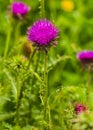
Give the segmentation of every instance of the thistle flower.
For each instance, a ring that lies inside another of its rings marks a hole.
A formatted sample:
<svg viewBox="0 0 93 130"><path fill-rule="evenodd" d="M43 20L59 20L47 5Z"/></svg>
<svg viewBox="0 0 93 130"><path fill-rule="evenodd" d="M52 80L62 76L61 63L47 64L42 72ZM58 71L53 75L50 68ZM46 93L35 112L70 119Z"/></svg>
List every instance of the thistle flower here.
<svg viewBox="0 0 93 130"><path fill-rule="evenodd" d="M74 4L72 0L62 0L61 5L62 9L65 11L69 12L73 10L74 8Z"/></svg>
<svg viewBox="0 0 93 130"><path fill-rule="evenodd" d="M21 17L25 16L30 10L30 7L25 4L25 3L17 1L18 2L13 2L11 6L11 10L13 15L19 17L17 16Z"/></svg>
<svg viewBox="0 0 93 130"><path fill-rule="evenodd" d="M28 34L28 40L32 41L34 45L38 46L39 48L42 47L40 48L45 48L49 46L54 44L55 46L56 42L57 41L55 41L57 37L59 30L57 29L56 28L51 22L51 21L44 19L42 19L38 21L33 24L32 27L29 28L27 32Z"/></svg>
<svg viewBox="0 0 93 130"><path fill-rule="evenodd" d="M82 51L77 54L77 57L80 62L85 63L93 63L93 51L89 50L87 51Z"/></svg>
<svg viewBox="0 0 93 130"><path fill-rule="evenodd" d="M87 107L82 104L78 104L75 106L75 110L76 114L79 114L87 110Z"/></svg>
<svg viewBox="0 0 93 130"><path fill-rule="evenodd" d="M23 52L27 58L28 57L29 57L32 51L32 44L29 42L27 42L23 44Z"/></svg>

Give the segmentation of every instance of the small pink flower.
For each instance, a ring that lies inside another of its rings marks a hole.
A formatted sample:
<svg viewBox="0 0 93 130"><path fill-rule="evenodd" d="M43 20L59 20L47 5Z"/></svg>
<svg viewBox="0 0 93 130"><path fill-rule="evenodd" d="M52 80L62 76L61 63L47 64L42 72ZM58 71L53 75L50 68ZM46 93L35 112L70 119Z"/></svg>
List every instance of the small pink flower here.
<svg viewBox="0 0 93 130"><path fill-rule="evenodd" d="M87 109L88 108L84 105L82 104L78 104L75 106L75 110L76 114L79 114L86 111Z"/></svg>

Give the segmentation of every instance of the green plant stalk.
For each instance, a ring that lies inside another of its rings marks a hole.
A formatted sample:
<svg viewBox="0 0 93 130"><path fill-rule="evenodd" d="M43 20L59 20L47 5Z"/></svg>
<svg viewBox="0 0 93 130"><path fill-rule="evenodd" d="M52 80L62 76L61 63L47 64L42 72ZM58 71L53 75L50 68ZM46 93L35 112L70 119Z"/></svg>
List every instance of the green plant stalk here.
<svg viewBox="0 0 93 130"><path fill-rule="evenodd" d="M45 3L45 0L41 0L40 3L41 1L41 18L44 18L45 16L45 5L44 7Z"/></svg>
<svg viewBox="0 0 93 130"><path fill-rule="evenodd" d="M11 23L12 22L10 22L7 36L5 49L4 56L4 60L6 58L8 51L9 45L11 34ZM14 39L14 45L13 43L14 47L15 47L18 42L19 36L19 32L21 23L16 23L16 26L14 32L15 32ZM9 55L11 53L10 51ZM9 20L11 21L11 19Z"/></svg>
<svg viewBox="0 0 93 130"><path fill-rule="evenodd" d="M7 55L9 47L10 40L11 36L11 22L9 22L9 25L7 35L5 47L4 53L4 57L3 58L5 59Z"/></svg>
<svg viewBox="0 0 93 130"><path fill-rule="evenodd" d="M19 91L18 92L17 102L16 107L16 112L15 121L18 125L19 123L19 110L21 102L23 96L24 84L25 83L24 80Z"/></svg>
<svg viewBox="0 0 93 130"><path fill-rule="evenodd" d="M29 64L28 62L27 70L29 70L30 65L33 58L35 54L37 49L35 48L32 54L29 59Z"/></svg>
<svg viewBox="0 0 93 130"><path fill-rule="evenodd" d="M14 31L15 31L14 40L14 45L15 47L18 42L20 30L21 22L19 21L15 21L16 23Z"/></svg>
<svg viewBox="0 0 93 130"><path fill-rule="evenodd" d="M36 72L37 73L40 61L40 52L37 52L37 56L35 61L36 61L34 64L34 72ZM29 113L30 123L32 121L31 119L32 115L31 117L32 114L32 110L31 108L32 106L31 101L33 100L29 99ZM34 75L32 78L31 86L34 86L33 85L36 81L36 77ZM30 94L34 93L33 88L31 87Z"/></svg>
<svg viewBox="0 0 93 130"><path fill-rule="evenodd" d="M13 1L15 0L10 0L10 5Z"/></svg>
<svg viewBox="0 0 93 130"><path fill-rule="evenodd" d="M44 64L44 120L45 120L47 124L45 128L45 130L50 130L50 124L51 126L50 121L50 109L48 101L49 96L49 92L48 79L48 74L47 67L48 59L48 55L46 51L45 52L45 56L44 61L45 59Z"/></svg>
<svg viewBox="0 0 93 130"><path fill-rule="evenodd" d="M88 96L93 89L92 88L92 77L93 79L92 74L92 66L90 65L89 64L87 72L87 76L86 79L87 77L86 86L87 90L87 94Z"/></svg>
<svg viewBox="0 0 93 130"><path fill-rule="evenodd" d="M49 96L49 92L48 81L48 73L47 69L48 55L46 51L45 50L44 64L44 96L41 98L43 98L44 106L44 120L46 121L47 125L45 126L45 130L50 130L50 109L48 101ZM40 3L41 1L41 18L45 18L45 0L41 0Z"/></svg>

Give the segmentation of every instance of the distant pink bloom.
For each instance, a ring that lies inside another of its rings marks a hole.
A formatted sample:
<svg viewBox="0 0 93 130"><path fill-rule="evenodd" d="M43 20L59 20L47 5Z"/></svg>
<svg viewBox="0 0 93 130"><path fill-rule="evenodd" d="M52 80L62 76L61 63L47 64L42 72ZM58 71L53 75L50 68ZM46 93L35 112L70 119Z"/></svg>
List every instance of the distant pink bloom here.
<svg viewBox="0 0 93 130"><path fill-rule="evenodd" d="M82 51L77 54L77 57L79 61L84 62L82 61L86 62L90 61L88 62L93 61L93 51L89 50L86 51Z"/></svg>
<svg viewBox="0 0 93 130"><path fill-rule="evenodd" d="M12 6L12 11L13 15L17 15L16 16L18 15L23 16L27 14L29 11L30 9L31 8L24 3L19 1L16 2L13 2L11 8Z"/></svg>
<svg viewBox="0 0 93 130"><path fill-rule="evenodd" d="M87 107L85 105L81 104L77 104L75 107L75 110L76 114L79 114L87 110Z"/></svg>
<svg viewBox="0 0 93 130"><path fill-rule="evenodd" d="M51 43L56 44L56 42L55 41L59 32L59 30L53 25L51 21L45 19L41 19L41 20L35 22L29 29L27 33L28 33L28 39L34 43L34 45L41 47L49 46Z"/></svg>

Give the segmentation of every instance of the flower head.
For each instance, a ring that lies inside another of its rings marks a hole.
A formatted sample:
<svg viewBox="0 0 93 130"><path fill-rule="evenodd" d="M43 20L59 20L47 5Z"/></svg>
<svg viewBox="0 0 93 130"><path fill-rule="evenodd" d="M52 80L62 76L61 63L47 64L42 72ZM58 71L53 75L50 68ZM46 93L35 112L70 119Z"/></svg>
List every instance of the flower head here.
<svg viewBox="0 0 93 130"><path fill-rule="evenodd" d="M25 4L25 3L17 1L18 2L13 2L11 6L13 15L16 16L21 15L19 16L24 16L25 15L29 12L30 8L30 7Z"/></svg>
<svg viewBox="0 0 93 130"><path fill-rule="evenodd" d="M89 63L92 61L93 63L93 51L88 51L90 50L86 51L82 51L77 54L77 56L78 60L82 62Z"/></svg>
<svg viewBox="0 0 93 130"><path fill-rule="evenodd" d="M27 58L28 57L29 57L33 49L32 48L32 44L31 46L30 41L29 43L28 41L24 43L23 46L23 52Z"/></svg>
<svg viewBox="0 0 93 130"><path fill-rule="evenodd" d="M54 43L55 44L54 40L56 39L59 31L60 30L56 29L56 28L51 22L45 19L42 19L34 23L32 27L30 27L27 33L28 33L28 39L34 43L34 45L41 47L43 47L51 45L51 43Z"/></svg>
<svg viewBox="0 0 93 130"><path fill-rule="evenodd" d="M74 8L74 4L72 0L62 0L61 6L63 10L69 12L73 10Z"/></svg>
<svg viewBox="0 0 93 130"><path fill-rule="evenodd" d="M75 110L76 114L79 114L87 110L87 107L82 104L78 104L75 106Z"/></svg>

